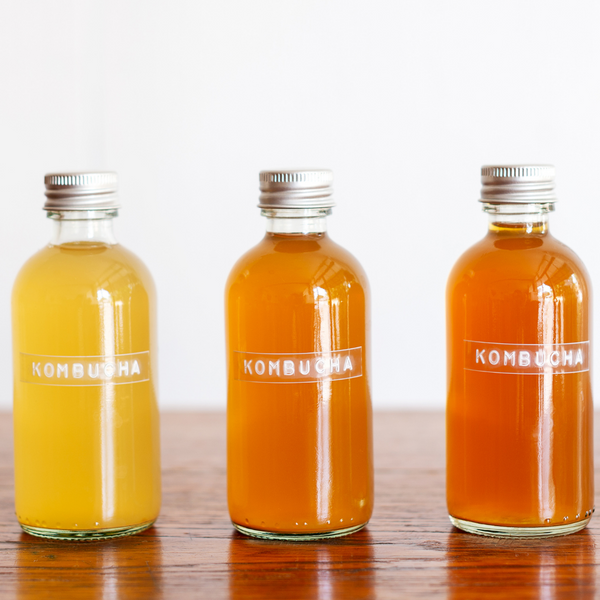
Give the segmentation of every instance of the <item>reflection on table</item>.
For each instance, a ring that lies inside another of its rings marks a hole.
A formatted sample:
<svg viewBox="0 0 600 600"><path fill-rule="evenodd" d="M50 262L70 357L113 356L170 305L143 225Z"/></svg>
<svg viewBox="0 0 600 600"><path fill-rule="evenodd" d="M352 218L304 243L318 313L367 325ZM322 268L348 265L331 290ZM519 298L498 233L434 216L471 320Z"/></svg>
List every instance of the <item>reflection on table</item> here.
<svg viewBox="0 0 600 600"><path fill-rule="evenodd" d="M593 536L587 529L573 535L546 539L518 540L488 538L465 533L455 529L447 536L447 583L449 600L463 600L469 598L530 598L552 600L563 598L591 599L596 597L597 583L596 551Z"/></svg>
<svg viewBox="0 0 600 600"><path fill-rule="evenodd" d="M373 559L374 553L371 536L366 529L351 536L315 543L272 542L247 538L235 532L230 539L228 560L230 600L238 600L250 598L296 598L326 600L337 598L367 599L375 597L375 572Z"/></svg>

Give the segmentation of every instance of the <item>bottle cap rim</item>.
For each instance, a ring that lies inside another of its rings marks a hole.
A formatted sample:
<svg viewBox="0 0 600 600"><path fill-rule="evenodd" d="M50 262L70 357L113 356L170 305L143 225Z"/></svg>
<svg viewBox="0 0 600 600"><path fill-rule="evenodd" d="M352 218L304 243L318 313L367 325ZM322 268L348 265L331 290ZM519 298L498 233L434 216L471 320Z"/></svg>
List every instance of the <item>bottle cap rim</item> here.
<svg viewBox="0 0 600 600"><path fill-rule="evenodd" d="M291 208L295 209L316 208L330 208L336 205L333 199L333 172L328 169L283 169L279 170L262 170L259 175L260 189L259 208Z"/></svg>
<svg viewBox="0 0 600 600"><path fill-rule="evenodd" d="M47 211L58 211L115 210L121 207L118 196L118 177L116 172L61 172L46 174L44 180L46 189L45 194L47 198L43 208Z"/></svg>
<svg viewBox="0 0 600 600"><path fill-rule="evenodd" d="M481 168L481 175L482 185L480 202L491 204L513 203L526 204L555 203L557 199L555 192L555 169L553 165L535 164L523 164L521 165L486 165Z"/></svg>

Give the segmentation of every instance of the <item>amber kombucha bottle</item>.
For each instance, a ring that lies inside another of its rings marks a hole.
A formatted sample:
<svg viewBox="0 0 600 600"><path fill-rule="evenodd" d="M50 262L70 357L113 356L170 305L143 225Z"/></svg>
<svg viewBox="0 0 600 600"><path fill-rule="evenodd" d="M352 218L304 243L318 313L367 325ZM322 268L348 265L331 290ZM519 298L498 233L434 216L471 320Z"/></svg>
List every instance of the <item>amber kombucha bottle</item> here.
<svg viewBox="0 0 600 600"><path fill-rule="evenodd" d="M231 520L238 531L255 537L306 540L339 536L357 531L369 521L373 504L372 415L369 382L369 297L367 278L355 257L331 240L326 231L326 217L333 207L331 170L288 171L260 172L260 207L267 220L266 236L234 265L226 286L226 324L228 375L228 501Z"/></svg>
<svg viewBox="0 0 600 600"><path fill-rule="evenodd" d="M451 272L447 288L447 365L448 383L447 414L447 503L452 524L471 533L503 537L543 537L568 534L586 527L594 510L593 491L591 360L591 287L586 269L575 253L551 235L547 219L555 204L553 166L483 166L481 202L489 216L488 234L463 254Z"/></svg>
<svg viewBox="0 0 600 600"><path fill-rule="evenodd" d="M112 222L118 211L117 180L115 173L47 174L45 209L55 228L50 243L27 261L17 276L13 291L15 499L17 519L26 532L43 537L80 540L109 538L135 533L149 527L159 515L160 501L159 425L155 385L156 368L155 297L153 281L143 262L116 242Z"/></svg>

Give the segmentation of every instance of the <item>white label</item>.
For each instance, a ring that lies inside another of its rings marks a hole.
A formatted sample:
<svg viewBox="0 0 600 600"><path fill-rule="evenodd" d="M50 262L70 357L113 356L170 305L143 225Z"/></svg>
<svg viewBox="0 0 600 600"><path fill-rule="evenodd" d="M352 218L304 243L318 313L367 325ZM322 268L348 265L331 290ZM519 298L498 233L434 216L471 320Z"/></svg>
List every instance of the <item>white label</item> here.
<svg viewBox="0 0 600 600"><path fill-rule="evenodd" d="M150 370L149 351L110 356L59 356L39 355L20 353L20 363L21 382L35 384L61 386L100 386L110 384L122 384L148 381Z"/></svg>
<svg viewBox="0 0 600 600"><path fill-rule="evenodd" d="M262 353L233 351L233 378L240 381L270 383L305 383L318 382L324 380L345 380L362 376L362 347L338 350L327 353L305 353L297 354L275 353Z"/></svg>
<svg viewBox="0 0 600 600"><path fill-rule="evenodd" d="M560 344L514 344L465 340L465 369L469 371L508 374L539 375L547 374L554 375L585 372L589 370L589 341Z"/></svg>

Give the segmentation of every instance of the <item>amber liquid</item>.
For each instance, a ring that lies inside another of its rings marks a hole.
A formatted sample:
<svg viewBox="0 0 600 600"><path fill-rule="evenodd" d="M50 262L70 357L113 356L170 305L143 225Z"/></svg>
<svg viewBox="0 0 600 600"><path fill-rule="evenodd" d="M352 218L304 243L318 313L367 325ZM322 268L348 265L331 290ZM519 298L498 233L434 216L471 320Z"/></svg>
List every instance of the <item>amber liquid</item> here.
<svg viewBox="0 0 600 600"><path fill-rule="evenodd" d="M549 234L543 222L531 226L495 223L485 238L471 248L459 259L450 276L447 289L448 361L447 445L447 498L449 514L457 519L506 527L532 527L564 525L587 519L593 510L592 405L590 372L542 375L529 375L474 372L465 369L465 339L511 344L563 344L591 340L590 304L591 292L585 267L572 251Z"/></svg>
<svg viewBox="0 0 600 600"><path fill-rule="evenodd" d="M159 420L152 367L147 380L117 385L79 386L77 380L70 380L69 386L29 383L20 363L22 354L46 356L51 363L54 357L93 357L127 355L148 351L153 365L156 355L154 332L155 307L154 286L150 275L139 259L121 246L94 242L79 242L46 247L31 258L20 271L13 290L15 489L16 512L19 522L31 532L49 536L101 536L102 532L147 526L156 519L160 508Z"/></svg>
<svg viewBox="0 0 600 600"><path fill-rule="evenodd" d="M228 498L230 515L234 524L259 531L301 535L337 531L364 525L370 519L373 504L372 419L368 367L368 284L362 269L354 257L330 240L326 234L290 235L268 233L262 241L239 260L231 272L226 289L228 363ZM290 384L259 383L236 380L232 366L235 351L293 354L318 352L327 345L334 350L363 347L363 376L354 379Z"/></svg>

